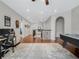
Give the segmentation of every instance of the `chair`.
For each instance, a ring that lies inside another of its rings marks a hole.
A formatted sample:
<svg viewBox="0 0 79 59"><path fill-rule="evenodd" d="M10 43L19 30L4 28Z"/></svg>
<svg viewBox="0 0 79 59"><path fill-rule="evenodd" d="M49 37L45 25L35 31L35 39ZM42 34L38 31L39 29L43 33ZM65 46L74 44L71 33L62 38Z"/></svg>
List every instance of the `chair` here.
<svg viewBox="0 0 79 59"><path fill-rule="evenodd" d="M9 48L12 48L12 52L14 52L14 40L15 36L13 34L9 34L8 38L6 39L2 45L2 46L4 50L3 55L7 53L9 50Z"/></svg>

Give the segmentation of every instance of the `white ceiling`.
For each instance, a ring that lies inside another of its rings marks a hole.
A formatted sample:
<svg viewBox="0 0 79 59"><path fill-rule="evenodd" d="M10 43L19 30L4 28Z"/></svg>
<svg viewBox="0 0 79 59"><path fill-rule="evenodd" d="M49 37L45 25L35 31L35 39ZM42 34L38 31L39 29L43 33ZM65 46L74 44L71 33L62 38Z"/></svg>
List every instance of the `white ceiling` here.
<svg viewBox="0 0 79 59"><path fill-rule="evenodd" d="M43 0L37 0L34 2L31 1L33 0L2 0L2 2L3 2L15 11L23 17L27 19L25 20L27 20L33 23L43 22L47 20L48 17L57 13L63 12L71 9L77 6L78 4L79 6L79 0L49 0L49 4L50 3L47 7L45 4L45 1Z"/></svg>

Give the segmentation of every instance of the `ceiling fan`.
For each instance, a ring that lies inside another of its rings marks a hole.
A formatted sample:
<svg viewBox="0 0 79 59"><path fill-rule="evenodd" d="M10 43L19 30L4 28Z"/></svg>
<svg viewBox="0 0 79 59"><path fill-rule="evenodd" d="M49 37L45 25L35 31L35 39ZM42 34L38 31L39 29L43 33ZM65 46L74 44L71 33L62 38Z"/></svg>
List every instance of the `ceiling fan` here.
<svg viewBox="0 0 79 59"><path fill-rule="evenodd" d="M45 0L45 4L48 5L49 5L49 0ZM34 2L37 0L32 0Z"/></svg>

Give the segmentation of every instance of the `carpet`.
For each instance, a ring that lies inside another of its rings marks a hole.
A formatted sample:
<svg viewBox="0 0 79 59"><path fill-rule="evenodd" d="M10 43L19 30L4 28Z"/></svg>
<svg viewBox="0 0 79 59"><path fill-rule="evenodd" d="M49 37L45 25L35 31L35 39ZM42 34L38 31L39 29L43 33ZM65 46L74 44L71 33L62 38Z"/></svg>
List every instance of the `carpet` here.
<svg viewBox="0 0 79 59"><path fill-rule="evenodd" d="M67 50L65 49L60 45L56 43L22 43L15 48L15 52L13 53L11 52L13 51L11 51L4 56L3 59L79 59Z"/></svg>

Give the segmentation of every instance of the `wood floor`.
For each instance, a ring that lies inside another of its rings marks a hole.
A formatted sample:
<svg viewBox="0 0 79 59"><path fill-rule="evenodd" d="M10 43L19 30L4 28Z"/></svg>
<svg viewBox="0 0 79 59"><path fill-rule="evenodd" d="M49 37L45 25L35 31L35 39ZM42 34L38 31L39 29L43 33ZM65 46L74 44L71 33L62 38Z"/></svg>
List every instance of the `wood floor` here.
<svg viewBox="0 0 79 59"><path fill-rule="evenodd" d="M22 39L24 40L20 41L23 43L58 43L62 45L63 45L63 41L60 39L56 40L58 41L47 40L45 39L43 40L39 38L37 38L34 40L33 41L33 37L34 36L30 35L28 36ZM70 51L72 53L78 57L79 57L79 49L77 48L75 48L75 46L69 43L68 43L66 47L66 49Z"/></svg>
<svg viewBox="0 0 79 59"><path fill-rule="evenodd" d="M24 38L23 37L22 43L54 43L54 41L53 41L49 39L50 40L45 39L35 38L35 40L34 40L32 35L30 35L28 36Z"/></svg>

